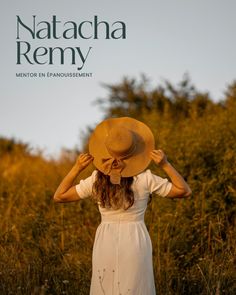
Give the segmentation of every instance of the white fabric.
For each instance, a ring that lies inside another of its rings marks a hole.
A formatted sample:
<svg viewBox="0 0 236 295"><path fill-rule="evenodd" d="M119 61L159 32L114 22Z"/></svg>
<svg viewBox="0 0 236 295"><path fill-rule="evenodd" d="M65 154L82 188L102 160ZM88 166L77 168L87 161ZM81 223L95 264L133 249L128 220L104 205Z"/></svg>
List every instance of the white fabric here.
<svg viewBox="0 0 236 295"><path fill-rule="evenodd" d="M169 192L172 185L168 180L152 174L150 169L134 177L132 188L135 200L133 206L126 211L122 209L116 210L98 207L101 214L101 222L97 229L93 248L92 267L92 275L90 291L90 295L156 295L155 289L152 258L152 245L148 231L144 222L144 216L147 206L148 199L150 193L156 193L161 196L165 197ZM96 178L96 171L94 171L91 176L82 181L75 187L80 198L86 198L91 196L93 183Z"/></svg>

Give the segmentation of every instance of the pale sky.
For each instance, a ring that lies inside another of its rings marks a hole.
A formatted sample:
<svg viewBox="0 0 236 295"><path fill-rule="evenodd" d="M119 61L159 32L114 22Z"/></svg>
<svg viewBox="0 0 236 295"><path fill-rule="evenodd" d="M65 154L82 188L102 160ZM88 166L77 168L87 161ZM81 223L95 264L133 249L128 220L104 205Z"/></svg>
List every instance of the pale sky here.
<svg viewBox="0 0 236 295"><path fill-rule="evenodd" d="M0 30L1 36L1 63L0 74L1 82L0 105L0 136L14 137L28 143L34 148L38 147L44 150L46 154L57 154L61 147L72 148L76 145L81 146L81 133L85 131L87 126L93 126L101 120L104 115L94 102L98 98L107 97L107 90L102 87L102 83L112 84L119 83L124 76L139 78L141 73L146 74L151 80L153 86L160 84L164 78L175 84L181 80L184 73L188 72L195 86L200 90L210 92L211 97L217 100L221 99L226 88L236 77L236 40L235 36L236 26L236 0L150 0L142 1L126 0L114 1L108 0L92 1L70 0L58 1L6 0L1 2L0 16L1 22ZM116 21L123 21L126 25L127 39L109 40L102 38L96 40L90 39L86 40L78 39L64 40L38 40L33 42L32 47L42 46L79 47L84 51L92 47L82 71L92 73L92 77L86 78L16 78L16 73L23 72L77 72L75 65L16 65L16 15L20 16L28 25L32 24L32 15L36 15L38 21L46 21L51 22L52 15L56 15L59 21L74 21L78 23L86 20L93 21L94 15L98 15L99 21L106 21L111 24Z"/></svg>

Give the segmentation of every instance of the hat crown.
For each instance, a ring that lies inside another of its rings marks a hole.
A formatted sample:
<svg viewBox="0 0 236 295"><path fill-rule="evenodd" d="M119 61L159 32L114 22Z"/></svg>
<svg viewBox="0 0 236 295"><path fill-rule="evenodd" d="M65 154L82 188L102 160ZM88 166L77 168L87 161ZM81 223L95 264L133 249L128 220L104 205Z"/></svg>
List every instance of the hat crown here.
<svg viewBox="0 0 236 295"><path fill-rule="evenodd" d="M132 155L135 149L136 144L135 143L135 137L133 132L126 128L122 126L114 126L109 132L105 140L105 145L110 155L117 159L122 158L124 158Z"/></svg>

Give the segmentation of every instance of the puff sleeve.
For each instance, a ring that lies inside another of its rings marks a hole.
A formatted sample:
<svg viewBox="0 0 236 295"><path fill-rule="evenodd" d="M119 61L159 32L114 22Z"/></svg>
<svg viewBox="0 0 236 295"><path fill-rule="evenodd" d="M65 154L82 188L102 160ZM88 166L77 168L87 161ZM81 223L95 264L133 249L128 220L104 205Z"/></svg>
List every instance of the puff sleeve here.
<svg viewBox="0 0 236 295"><path fill-rule="evenodd" d="M150 170L146 170L146 174L147 186L150 193L155 193L159 195L159 196L166 197L170 191L172 187L172 183L166 178L163 178L159 176L152 174Z"/></svg>
<svg viewBox="0 0 236 295"><path fill-rule="evenodd" d="M83 180L80 180L79 184L75 185L76 191L81 199L84 199L90 197L92 193L92 187L94 182L95 182L97 171L95 170L89 177Z"/></svg>

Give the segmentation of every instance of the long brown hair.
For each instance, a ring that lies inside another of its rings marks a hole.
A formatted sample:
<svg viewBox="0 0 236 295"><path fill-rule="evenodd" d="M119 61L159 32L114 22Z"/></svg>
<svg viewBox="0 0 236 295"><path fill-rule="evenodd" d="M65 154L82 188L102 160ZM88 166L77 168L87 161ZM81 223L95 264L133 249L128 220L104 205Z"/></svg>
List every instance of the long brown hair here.
<svg viewBox="0 0 236 295"><path fill-rule="evenodd" d="M134 194L131 187L133 181L133 177L121 177L121 184L112 184L110 181L110 176L106 175L99 171L97 171L96 179L93 185L92 194L92 199L96 202L98 202L101 207L106 208L111 208L116 210L122 208L126 210L131 207L134 203Z"/></svg>

